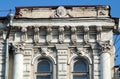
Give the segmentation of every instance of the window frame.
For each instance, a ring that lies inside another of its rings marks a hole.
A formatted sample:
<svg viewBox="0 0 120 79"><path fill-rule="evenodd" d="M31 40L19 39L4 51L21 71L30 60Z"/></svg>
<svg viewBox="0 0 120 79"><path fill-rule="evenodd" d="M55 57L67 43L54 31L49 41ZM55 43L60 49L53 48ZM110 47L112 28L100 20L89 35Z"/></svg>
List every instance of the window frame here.
<svg viewBox="0 0 120 79"><path fill-rule="evenodd" d="M82 58L76 57L78 58L73 59L71 63L71 65L70 69L71 67L70 72L71 72L70 76L71 74L70 79L75 79L73 77L76 73L76 77L77 75L80 76L79 74L84 74L88 75L87 78L87 79L91 79L90 75L91 71L91 67L87 60L86 59L81 57ZM81 60L85 62L87 66L87 72L75 72L74 70L74 66L77 61L78 61Z"/></svg>
<svg viewBox="0 0 120 79"><path fill-rule="evenodd" d="M50 79L53 79L54 75L53 76L54 72L53 73L54 70L52 61L46 58L42 58L38 59L38 60L35 64L34 70L35 68L34 73L34 79L37 79L37 76L42 75L40 74L45 75L47 75L45 76L50 75L51 76ZM37 72L37 70L38 64L42 61L48 61L48 62L50 65L50 71L48 72Z"/></svg>

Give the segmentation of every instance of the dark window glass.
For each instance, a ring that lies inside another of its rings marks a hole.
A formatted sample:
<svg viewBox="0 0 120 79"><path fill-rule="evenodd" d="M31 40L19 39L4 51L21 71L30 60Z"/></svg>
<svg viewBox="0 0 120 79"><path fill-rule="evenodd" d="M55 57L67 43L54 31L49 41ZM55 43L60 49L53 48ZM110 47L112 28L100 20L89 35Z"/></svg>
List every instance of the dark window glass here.
<svg viewBox="0 0 120 79"><path fill-rule="evenodd" d="M89 74L88 69L88 65L86 61L82 59L79 59L74 63L73 68L73 79L88 79L88 72Z"/></svg>
<svg viewBox="0 0 120 79"><path fill-rule="evenodd" d="M50 63L46 60L42 60L44 61L39 62L37 66L37 72L50 72Z"/></svg>
<svg viewBox="0 0 120 79"><path fill-rule="evenodd" d="M47 60L43 59L42 61L41 59L37 66L36 79L51 79L52 77L52 68L51 63Z"/></svg>

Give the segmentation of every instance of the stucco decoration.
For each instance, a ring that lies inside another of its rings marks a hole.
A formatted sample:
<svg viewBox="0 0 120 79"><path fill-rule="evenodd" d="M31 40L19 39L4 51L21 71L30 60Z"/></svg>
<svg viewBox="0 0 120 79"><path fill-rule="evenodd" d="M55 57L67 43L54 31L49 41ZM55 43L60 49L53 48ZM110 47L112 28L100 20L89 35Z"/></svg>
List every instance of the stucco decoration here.
<svg viewBox="0 0 120 79"><path fill-rule="evenodd" d="M14 52L14 54L18 54L19 53L24 54L24 44L12 44Z"/></svg>
<svg viewBox="0 0 120 79"><path fill-rule="evenodd" d="M77 40L76 31L76 27L74 26L75 27L71 27L71 28L72 36L71 34L72 43L75 44Z"/></svg>
<svg viewBox="0 0 120 79"><path fill-rule="evenodd" d="M92 59L87 55L86 54L82 55L73 54L69 59L68 62L69 65L74 58L78 58L78 57L86 59L89 63L90 64L92 64Z"/></svg>
<svg viewBox="0 0 120 79"><path fill-rule="evenodd" d="M21 37L21 41L24 42L27 40L27 28L26 27L22 27L21 30L22 34Z"/></svg>
<svg viewBox="0 0 120 79"><path fill-rule="evenodd" d="M59 6L56 10L54 16L55 18L59 17L57 18L62 18L69 17L67 12L66 8L62 7L64 6Z"/></svg>
<svg viewBox="0 0 120 79"><path fill-rule="evenodd" d="M101 53L109 53L111 51L108 51L112 48L111 47L110 41L106 41L102 42L104 41L99 41L98 43L100 47L101 51Z"/></svg>
<svg viewBox="0 0 120 79"><path fill-rule="evenodd" d="M64 39L64 27L59 27L59 42L62 43L63 43Z"/></svg>
<svg viewBox="0 0 120 79"><path fill-rule="evenodd" d="M36 55L32 60L32 65L34 65L34 64L38 59L42 58L46 58L52 61L54 65L55 63L56 65L56 60L53 56L49 55L48 56L44 56L40 54L36 54Z"/></svg>
<svg viewBox="0 0 120 79"><path fill-rule="evenodd" d="M34 27L34 42L37 43L39 42L39 28L38 27Z"/></svg>
<svg viewBox="0 0 120 79"><path fill-rule="evenodd" d="M70 50L71 54L71 56L68 61L68 64L70 64L73 59L76 58L82 58L86 59L89 63L90 64L92 64L92 60L88 54L86 52L88 51L84 51L83 48L77 48L79 47L75 48L71 48L71 52Z"/></svg>

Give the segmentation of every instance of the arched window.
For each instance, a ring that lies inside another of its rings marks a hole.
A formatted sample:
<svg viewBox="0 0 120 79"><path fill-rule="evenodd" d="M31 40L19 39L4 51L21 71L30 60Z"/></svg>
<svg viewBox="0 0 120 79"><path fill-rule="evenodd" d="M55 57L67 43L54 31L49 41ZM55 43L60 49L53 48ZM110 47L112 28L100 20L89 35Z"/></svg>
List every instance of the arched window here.
<svg viewBox="0 0 120 79"><path fill-rule="evenodd" d="M86 60L82 59L76 59L73 65L73 79L89 79L89 71L88 68L89 70L88 66L88 62L87 64Z"/></svg>
<svg viewBox="0 0 120 79"><path fill-rule="evenodd" d="M38 62L37 66L36 79L51 79L52 77L52 66L51 62L46 59L41 59L39 63Z"/></svg>

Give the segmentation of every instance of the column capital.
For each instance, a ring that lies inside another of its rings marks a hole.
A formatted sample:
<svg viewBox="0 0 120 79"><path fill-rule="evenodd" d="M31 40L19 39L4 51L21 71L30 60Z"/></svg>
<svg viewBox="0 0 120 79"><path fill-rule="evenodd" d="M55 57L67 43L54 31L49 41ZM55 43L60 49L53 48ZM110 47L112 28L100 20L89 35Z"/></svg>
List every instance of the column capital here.
<svg viewBox="0 0 120 79"><path fill-rule="evenodd" d="M15 54L24 54L24 45L22 44L13 44L14 55Z"/></svg>
<svg viewBox="0 0 120 79"><path fill-rule="evenodd" d="M110 41L99 41L98 43L100 47L101 51L101 53L110 53L111 45L110 46Z"/></svg>

